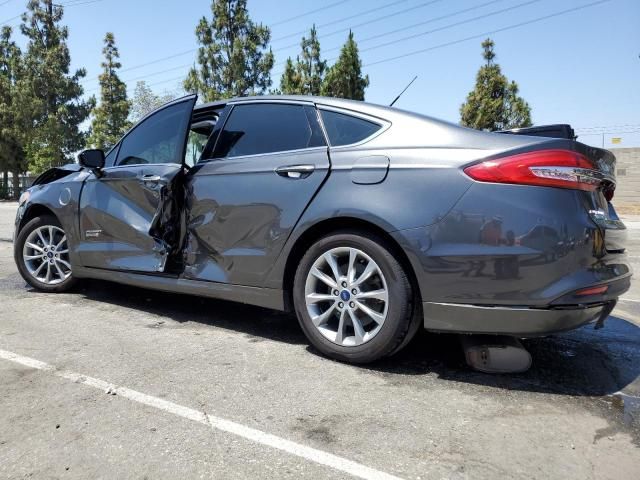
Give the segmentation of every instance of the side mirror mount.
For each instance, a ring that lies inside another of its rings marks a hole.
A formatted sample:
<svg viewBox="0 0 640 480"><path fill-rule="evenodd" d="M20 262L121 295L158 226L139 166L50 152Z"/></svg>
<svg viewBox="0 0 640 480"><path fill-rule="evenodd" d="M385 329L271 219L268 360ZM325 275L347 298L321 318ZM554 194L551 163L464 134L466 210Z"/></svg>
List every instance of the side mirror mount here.
<svg viewBox="0 0 640 480"><path fill-rule="evenodd" d="M80 165L87 168L93 170L96 175L100 176L100 173L105 164L105 155L103 151L99 149L89 149L81 152L78 157Z"/></svg>

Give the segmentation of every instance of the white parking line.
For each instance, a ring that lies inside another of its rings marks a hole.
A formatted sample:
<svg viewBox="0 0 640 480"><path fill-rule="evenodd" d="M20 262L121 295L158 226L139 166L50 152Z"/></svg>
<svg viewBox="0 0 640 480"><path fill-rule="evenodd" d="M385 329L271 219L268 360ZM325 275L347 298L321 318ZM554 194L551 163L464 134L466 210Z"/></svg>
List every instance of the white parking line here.
<svg viewBox="0 0 640 480"><path fill-rule="evenodd" d="M38 360L0 349L0 358L28 367L48 372L59 377L105 391L109 391L133 401L162 410L171 414L209 426L213 429L223 431L263 445L268 446L351 475L362 479L383 480L401 480L394 476L347 459L264 432L238 423L214 416L159 398L148 395L128 388L114 385L102 380L66 370L59 370L54 366Z"/></svg>

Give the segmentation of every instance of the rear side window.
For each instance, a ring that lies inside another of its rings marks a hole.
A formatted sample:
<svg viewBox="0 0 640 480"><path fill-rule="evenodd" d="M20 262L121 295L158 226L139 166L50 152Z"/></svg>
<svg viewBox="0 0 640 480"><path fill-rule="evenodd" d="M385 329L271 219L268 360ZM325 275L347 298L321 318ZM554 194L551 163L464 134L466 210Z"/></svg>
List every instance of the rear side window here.
<svg viewBox="0 0 640 480"><path fill-rule="evenodd" d="M316 147L326 145L314 113L308 112L309 108L299 105L273 104L254 104L252 105L239 105L234 107L226 123L216 146L214 157L218 158L262 154Z"/></svg>
<svg viewBox="0 0 640 480"><path fill-rule="evenodd" d="M357 143L369 137L379 130L382 126L373 122L349 115L327 110L320 110L323 121L331 146L339 146Z"/></svg>

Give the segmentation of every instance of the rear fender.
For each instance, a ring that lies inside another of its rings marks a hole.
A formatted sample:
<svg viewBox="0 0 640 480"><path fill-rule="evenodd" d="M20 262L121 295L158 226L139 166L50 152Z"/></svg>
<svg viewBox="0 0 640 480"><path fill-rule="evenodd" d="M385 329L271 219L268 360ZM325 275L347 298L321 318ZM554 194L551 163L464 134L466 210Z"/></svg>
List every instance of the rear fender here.
<svg viewBox="0 0 640 480"><path fill-rule="evenodd" d="M406 252L416 272L424 301L443 303L471 303L476 305L546 307L562 296L577 289L624 279L631 274L625 254L601 254L602 240L598 228L582 205L581 192L567 189L500 184L478 183L470 188L446 217L440 222L430 226L393 232L393 236Z"/></svg>

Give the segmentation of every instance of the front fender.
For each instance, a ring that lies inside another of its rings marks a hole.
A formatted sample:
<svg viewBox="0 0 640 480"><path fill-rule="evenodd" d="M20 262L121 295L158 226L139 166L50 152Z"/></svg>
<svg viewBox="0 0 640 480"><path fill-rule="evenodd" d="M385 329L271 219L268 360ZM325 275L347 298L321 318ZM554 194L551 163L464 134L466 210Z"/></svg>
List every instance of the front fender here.
<svg viewBox="0 0 640 480"><path fill-rule="evenodd" d="M83 171L71 172L63 177L54 180L49 183L39 183L29 188L21 198L16 215L14 240L26 223L36 216L45 213L51 213L56 216L66 234L69 247L69 256L72 266L79 265L79 258L77 252L77 248L81 239L78 221L79 201L83 184L89 173Z"/></svg>

